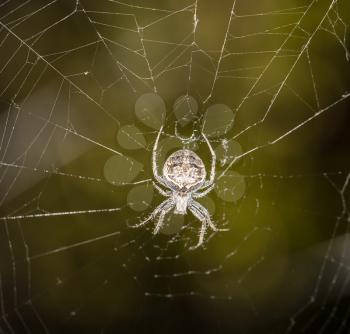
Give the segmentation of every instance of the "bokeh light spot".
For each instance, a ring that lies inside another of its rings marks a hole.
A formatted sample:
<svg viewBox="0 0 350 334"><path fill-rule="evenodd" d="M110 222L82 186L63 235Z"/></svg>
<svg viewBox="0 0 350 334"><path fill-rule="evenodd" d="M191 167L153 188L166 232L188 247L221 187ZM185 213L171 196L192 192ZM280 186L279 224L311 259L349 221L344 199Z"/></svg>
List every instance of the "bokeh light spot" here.
<svg viewBox="0 0 350 334"><path fill-rule="evenodd" d="M225 172L227 173L216 181L215 191L218 197L225 201L230 202L234 202L240 199L244 194L246 189L246 185L245 180L243 176L237 172L233 171Z"/></svg>
<svg viewBox="0 0 350 334"><path fill-rule="evenodd" d="M178 123L182 126L184 126L190 123L196 116L198 109L198 104L196 100L191 96L187 95L183 95L178 98L175 102L173 107L173 111L177 120Z"/></svg>
<svg viewBox="0 0 350 334"><path fill-rule="evenodd" d="M135 211L143 211L149 208L151 204L153 197L154 192L153 189L153 185L151 184L143 184L133 187L129 192L127 198L127 202L130 208L134 210Z"/></svg>
<svg viewBox="0 0 350 334"><path fill-rule="evenodd" d="M185 218L184 220L184 215L175 214L171 213L165 217L164 223L162 229L161 227L160 233L167 235L171 235L179 232L184 224Z"/></svg>
<svg viewBox="0 0 350 334"><path fill-rule="evenodd" d="M208 107L205 113L203 123L203 132L209 137L217 137L225 134L232 128L234 120L234 113L229 107L224 104L215 104Z"/></svg>
<svg viewBox="0 0 350 334"><path fill-rule="evenodd" d="M140 96L137 100L135 104L135 113L137 117L142 123L151 128L158 130L162 124L164 120L166 111L166 107L164 102L162 98L158 95L153 93L148 93Z"/></svg>
<svg viewBox="0 0 350 334"><path fill-rule="evenodd" d="M147 144L145 138L141 131L136 126L132 125L126 125L122 127L118 130L117 136L117 140L120 146L124 147L123 148L132 150L144 148L148 145Z"/></svg>
<svg viewBox="0 0 350 334"><path fill-rule="evenodd" d="M106 180L110 183L114 185L119 185L127 183L132 182L141 171L143 169L143 165L135 160L129 157L124 156L114 155L107 160L104 166L104 176Z"/></svg>

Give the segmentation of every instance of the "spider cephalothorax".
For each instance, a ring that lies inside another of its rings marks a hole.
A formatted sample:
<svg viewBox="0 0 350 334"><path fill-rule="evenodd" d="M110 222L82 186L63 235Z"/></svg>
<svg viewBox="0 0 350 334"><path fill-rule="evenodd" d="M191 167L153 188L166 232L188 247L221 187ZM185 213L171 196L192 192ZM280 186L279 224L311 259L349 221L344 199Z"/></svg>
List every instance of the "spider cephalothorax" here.
<svg viewBox="0 0 350 334"><path fill-rule="evenodd" d="M188 208L197 219L203 223L199 235L199 240L195 248L199 246L203 243L206 230L208 226L214 231L219 231L212 221L208 210L194 199L203 197L209 193L214 187L216 155L208 140L204 134L202 135L208 146L212 156L211 170L209 180L205 180L207 175L203 161L195 152L187 149L182 149L175 152L169 156L165 162L162 175L158 175L157 158L157 151L159 139L162 132L161 126L153 149L152 160L152 167L155 180L167 189L163 189L154 182L154 187L164 196L169 198L162 202L152 213L149 217L135 227L144 225L150 220L159 214L159 218L154 230L154 234L158 233L163 223L165 215L173 209L175 214L186 214Z"/></svg>

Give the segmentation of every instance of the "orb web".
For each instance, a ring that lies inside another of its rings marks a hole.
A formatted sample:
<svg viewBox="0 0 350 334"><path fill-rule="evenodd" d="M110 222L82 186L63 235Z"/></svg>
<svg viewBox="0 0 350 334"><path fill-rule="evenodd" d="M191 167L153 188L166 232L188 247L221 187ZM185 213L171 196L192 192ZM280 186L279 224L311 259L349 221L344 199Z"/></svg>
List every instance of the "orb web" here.
<svg viewBox="0 0 350 334"><path fill-rule="evenodd" d="M237 0L214 3L203 1L117 1L67 0L13 1L0 2L0 199L1 257L0 280L0 333L60 333L80 329L84 332L107 333L133 328L141 329L144 323L163 315L165 323L187 328L182 313L185 304L196 327L214 331L219 323L222 330L229 332L239 329L245 333L346 333L349 328L349 226L349 114L349 2L344 0L299 2L295 0L262 2ZM200 132L206 133L217 154L215 190L199 201L207 208L218 226L228 228L228 232L208 233L203 247L194 251L188 249L197 238L199 226L194 217L169 214L159 235L152 235L153 222L139 230L131 228L151 212L163 199L152 187L151 154L158 130L163 123L164 133L159 144L158 165L162 167L168 156L181 148L190 149L200 156L209 172L210 154Z"/></svg>

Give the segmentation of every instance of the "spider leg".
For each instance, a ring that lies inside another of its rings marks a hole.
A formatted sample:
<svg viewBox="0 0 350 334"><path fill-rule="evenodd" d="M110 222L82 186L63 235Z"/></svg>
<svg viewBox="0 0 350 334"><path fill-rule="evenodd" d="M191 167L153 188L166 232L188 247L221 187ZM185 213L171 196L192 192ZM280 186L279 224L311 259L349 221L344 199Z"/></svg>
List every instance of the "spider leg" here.
<svg viewBox="0 0 350 334"><path fill-rule="evenodd" d="M213 183L212 185L211 185L205 190L201 192L194 192L192 195L193 198L200 198L206 196L209 192L213 190L215 186Z"/></svg>
<svg viewBox="0 0 350 334"><path fill-rule="evenodd" d="M198 202L194 201L191 202L191 207L193 207L199 214L203 215L203 216L207 223L213 231L217 232L218 231L227 231L230 229L222 228L217 228L215 224L213 222L207 209L202 205Z"/></svg>
<svg viewBox="0 0 350 334"><path fill-rule="evenodd" d="M207 228L207 224L204 222L202 222L202 225L200 230L198 243L194 246L192 246L192 249L195 249L199 247L203 244L205 235Z"/></svg>
<svg viewBox="0 0 350 334"><path fill-rule="evenodd" d="M191 205L188 208L196 218L202 222L201 228L199 233L199 237L198 241L196 245L190 247L191 250L193 250L199 247L203 244L205 235L207 228L207 223L205 218L196 208Z"/></svg>
<svg viewBox="0 0 350 334"><path fill-rule="evenodd" d="M158 192L162 195L166 197L170 197L171 195L171 191L168 191L164 190L160 187L154 182L153 181L153 185Z"/></svg>
<svg viewBox="0 0 350 334"><path fill-rule="evenodd" d="M157 234L162 226L163 226L164 218L167 213L172 210L175 204L173 202L169 202L169 204L162 209L157 223L154 229L153 234Z"/></svg>
<svg viewBox="0 0 350 334"><path fill-rule="evenodd" d="M205 186L209 186L213 184L214 183L215 175L216 157L216 155L213 148L212 147L209 141L203 132L202 131L202 135L206 142L208 146L212 157L211 168L209 179L210 180L206 181Z"/></svg>
<svg viewBox="0 0 350 334"><path fill-rule="evenodd" d="M159 140L163 129L163 126L161 126L158 133L154 146L152 152L152 168L153 174L155 178L158 182L164 186L166 186L165 180L159 175L157 167L157 152Z"/></svg>
<svg viewBox="0 0 350 334"><path fill-rule="evenodd" d="M137 228L146 225L149 221L157 216L163 209L166 206L170 203L173 203L172 199L168 199L164 201L154 209L154 210L148 217L138 224L131 226L133 228Z"/></svg>

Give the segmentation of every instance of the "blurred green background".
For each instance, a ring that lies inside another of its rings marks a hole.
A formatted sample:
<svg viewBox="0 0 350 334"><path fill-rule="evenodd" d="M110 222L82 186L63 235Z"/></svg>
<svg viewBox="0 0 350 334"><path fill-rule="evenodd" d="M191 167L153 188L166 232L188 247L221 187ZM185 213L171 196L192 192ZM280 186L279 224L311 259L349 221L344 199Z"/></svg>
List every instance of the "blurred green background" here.
<svg viewBox="0 0 350 334"><path fill-rule="evenodd" d="M350 5L348 1L208 1L149 1L35 0L31 1L3 1L0 5L0 167L1 223L0 328L3 333L120 333L130 332L273 333L347 333L349 326L349 244L347 237L350 224L349 203L350 162L349 151L349 37ZM199 134L203 125L218 155L216 190L203 200L218 226L230 228L228 232L207 235L204 247L192 252L188 248L197 242L200 224L193 216L178 217L170 215L160 235L152 236L153 221L145 228L131 229L164 199L152 189L151 151L161 122L164 126L159 159L161 166L167 155L183 145L197 151L209 169L210 155ZM195 140L178 140L193 135Z"/></svg>

